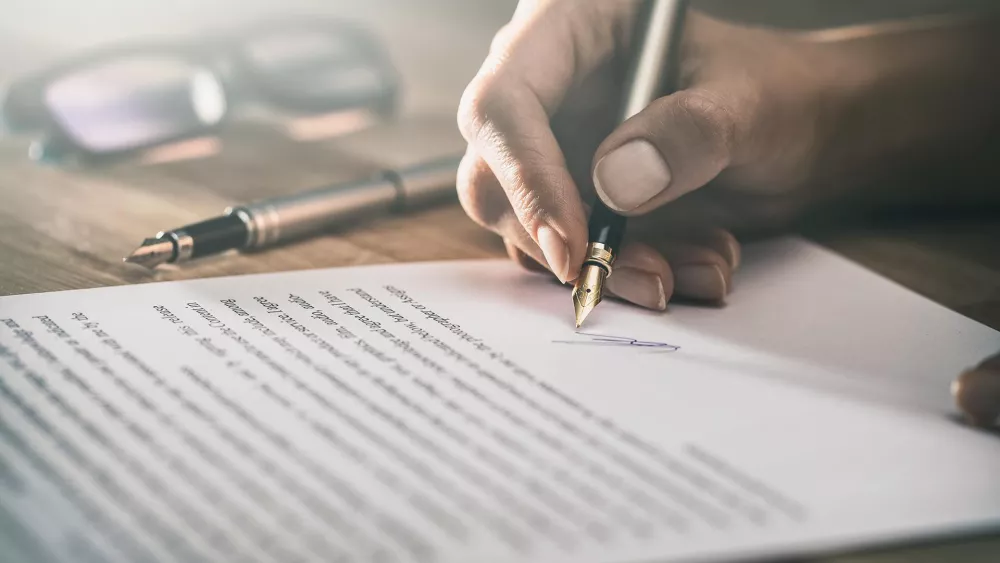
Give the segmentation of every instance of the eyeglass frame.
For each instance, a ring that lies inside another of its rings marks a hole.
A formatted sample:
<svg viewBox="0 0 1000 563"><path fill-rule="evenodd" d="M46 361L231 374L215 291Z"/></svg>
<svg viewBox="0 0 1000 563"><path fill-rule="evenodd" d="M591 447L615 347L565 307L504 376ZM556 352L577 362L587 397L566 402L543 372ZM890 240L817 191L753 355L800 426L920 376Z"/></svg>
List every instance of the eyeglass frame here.
<svg viewBox="0 0 1000 563"><path fill-rule="evenodd" d="M126 42L95 48L82 55L68 58L16 80L0 93L0 131L19 133L39 132L88 161L120 158L154 147L212 134L222 129L232 116L234 108L251 101L261 101L282 109L311 114L366 107L382 118L389 118L395 114L400 94L399 76L386 51L375 34L352 22L330 18L301 17L295 18L284 17L279 22L264 22L240 28L217 39L196 39L177 41L156 41ZM221 118L213 123L172 136L118 150L108 151L93 151L72 139L45 102L45 91L57 80L87 67L136 56L161 56L188 63L212 73L222 87L227 107ZM253 66L245 51L245 45L252 37L276 34L282 31L334 32L349 36L353 45L360 47L361 60L372 63L385 84L378 97L341 107L297 102L289 103L250 70Z"/></svg>

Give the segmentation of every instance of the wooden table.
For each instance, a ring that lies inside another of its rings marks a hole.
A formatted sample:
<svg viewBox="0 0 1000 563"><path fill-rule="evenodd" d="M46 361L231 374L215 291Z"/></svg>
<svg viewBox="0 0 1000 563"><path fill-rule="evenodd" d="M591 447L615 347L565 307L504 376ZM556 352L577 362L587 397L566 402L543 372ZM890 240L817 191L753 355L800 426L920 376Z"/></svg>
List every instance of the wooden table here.
<svg viewBox="0 0 1000 563"><path fill-rule="evenodd" d="M151 273L121 263L121 257L151 233L213 215L229 204L356 177L385 165L396 166L463 149L450 111L460 87L485 49L488 36L477 47L458 54L457 75L442 81L423 81L427 88L415 87L416 98L431 102L412 104L398 123L385 124L333 140L304 143L291 142L270 126L252 123L232 126L223 138L221 152L208 158L151 164L129 163L106 168L70 170L41 166L26 159L27 139L0 139L0 295L4 295L211 276L407 261L501 257L505 255L499 239L475 226L455 203L403 217L384 217L352 229L262 253L207 260L184 268ZM813 239L950 308L1000 330L1000 221L973 223L847 228L814 233ZM1000 538L987 539L826 559L841 562L983 562L1000 560ZM396 53L408 58L404 78L434 77L434 56L455 51L444 44L425 41L423 55L398 48Z"/></svg>

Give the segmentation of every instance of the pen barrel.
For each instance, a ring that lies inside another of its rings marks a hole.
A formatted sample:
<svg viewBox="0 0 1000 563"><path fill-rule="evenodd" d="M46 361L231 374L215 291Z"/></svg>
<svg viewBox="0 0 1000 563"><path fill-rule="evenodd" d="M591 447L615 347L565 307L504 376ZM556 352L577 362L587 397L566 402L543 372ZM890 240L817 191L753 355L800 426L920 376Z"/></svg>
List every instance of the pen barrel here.
<svg viewBox="0 0 1000 563"><path fill-rule="evenodd" d="M677 74L680 46L688 0L647 0L641 3L631 41L633 52L626 82L629 86L625 94L619 117L621 123L639 113L659 97L677 88Z"/></svg>
<svg viewBox="0 0 1000 563"><path fill-rule="evenodd" d="M387 213L396 207L399 195L397 185L389 175L381 174L371 179L317 189L228 209L226 214L240 216L249 228L247 249L260 248L312 235L329 230L339 225L379 213Z"/></svg>
<svg viewBox="0 0 1000 563"><path fill-rule="evenodd" d="M628 87L624 95L619 118L622 123L642 111L660 96L671 91L676 87L677 78L675 70L678 66L677 59L688 0L646 0L640 5L631 39L632 51L631 63L626 83ZM619 253L626 226L626 218L612 211L599 198L594 201L589 222L589 242L599 244L609 249L613 255Z"/></svg>
<svg viewBox="0 0 1000 563"><path fill-rule="evenodd" d="M400 206L406 208L418 207L456 196L455 186L457 171L462 156L449 156L410 167L398 172L390 172L386 173L397 183L400 199Z"/></svg>
<svg viewBox="0 0 1000 563"><path fill-rule="evenodd" d="M326 187L228 209L225 214L239 217L246 224L248 232L246 248L251 249L264 247L330 230L340 225L378 214L382 214L427 204L455 196L455 181L460 157L451 156L397 171L383 171L369 179Z"/></svg>

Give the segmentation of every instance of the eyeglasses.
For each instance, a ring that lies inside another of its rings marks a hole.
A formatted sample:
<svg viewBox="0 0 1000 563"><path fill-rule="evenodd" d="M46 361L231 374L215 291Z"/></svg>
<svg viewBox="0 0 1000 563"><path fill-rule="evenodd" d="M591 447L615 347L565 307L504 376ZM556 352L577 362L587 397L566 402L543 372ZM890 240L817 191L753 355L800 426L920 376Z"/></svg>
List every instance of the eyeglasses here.
<svg viewBox="0 0 1000 563"><path fill-rule="evenodd" d="M299 115L365 108L384 118L394 114L399 93L398 77L389 59L372 33L344 21L291 19L254 26L220 38L184 43L149 43L108 47L67 61L11 84L0 101L0 125L10 132L43 132L53 141L91 159L116 156L217 131L238 106L262 105Z"/></svg>

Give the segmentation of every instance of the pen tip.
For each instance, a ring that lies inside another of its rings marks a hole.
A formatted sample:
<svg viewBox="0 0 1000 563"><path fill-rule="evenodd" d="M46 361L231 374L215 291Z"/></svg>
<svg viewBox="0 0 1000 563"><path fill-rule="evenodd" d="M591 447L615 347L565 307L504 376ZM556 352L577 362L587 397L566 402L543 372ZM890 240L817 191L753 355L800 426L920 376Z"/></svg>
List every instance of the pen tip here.
<svg viewBox="0 0 1000 563"><path fill-rule="evenodd" d="M175 253L175 246L173 241L169 239L163 239L156 238L152 239L145 239L141 245L130 254L123 258L123 262L135 264L151 269L173 260Z"/></svg>
<svg viewBox="0 0 1000 563"><path fill-rule="evenodd" d="M573 298L576 328L580 327L588 316L602 300L604 282L606 277L606 272L603 268L589 264L584 266L583 270L578 278L573 291Z"/></svg>
<svg viewBox="0 0 1000 563"><path fill-rule="evenodd" d="M574 299L575 317L575 322L576 328L580 328L587 317L597 304L585 305Z"/></svg>

